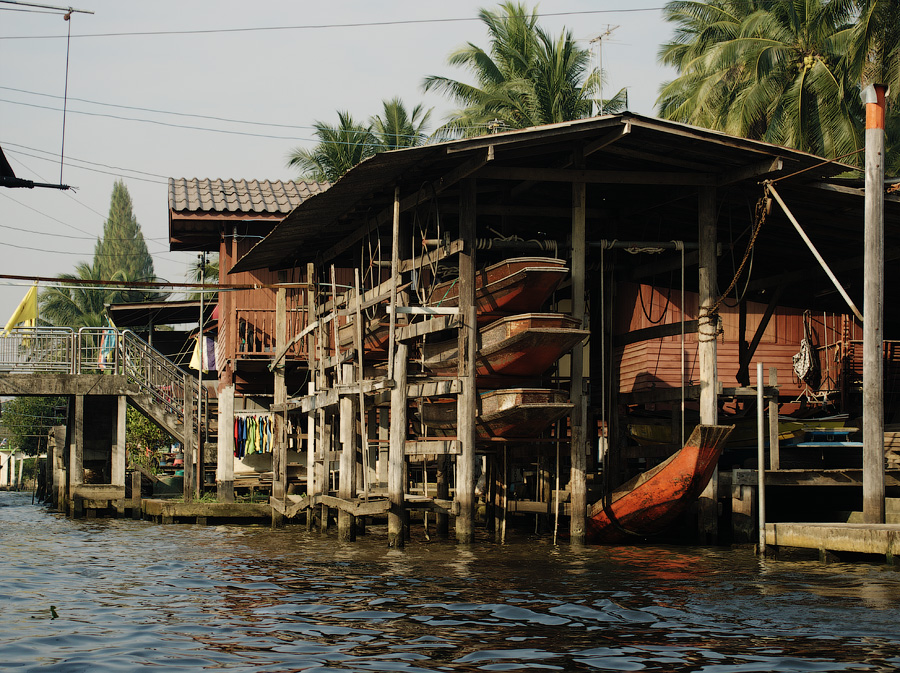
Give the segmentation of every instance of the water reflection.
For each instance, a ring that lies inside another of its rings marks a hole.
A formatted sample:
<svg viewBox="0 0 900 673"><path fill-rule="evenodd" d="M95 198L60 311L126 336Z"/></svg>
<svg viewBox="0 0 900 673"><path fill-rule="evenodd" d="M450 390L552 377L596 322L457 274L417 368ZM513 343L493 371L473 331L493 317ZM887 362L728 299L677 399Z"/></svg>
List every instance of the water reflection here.
<svg viewBox="0 0 900 673"><path fill-rule="evenodd" d="M389 550L377 532L351 545L301 528L162 526L124 520L72 521L31 506L29 496L0 493L0 607L0 669L67 671L131 671L151 665L167 671L495 671L535 669L575 671L628 670L730 672L745 671L892 671L900 667L896 610L900 603L900 575L884 566L763 561L742 550L641 547L569 548L519 541L500 547L485 543L461 550L449 542L417 540L405 550Z"/></svg>

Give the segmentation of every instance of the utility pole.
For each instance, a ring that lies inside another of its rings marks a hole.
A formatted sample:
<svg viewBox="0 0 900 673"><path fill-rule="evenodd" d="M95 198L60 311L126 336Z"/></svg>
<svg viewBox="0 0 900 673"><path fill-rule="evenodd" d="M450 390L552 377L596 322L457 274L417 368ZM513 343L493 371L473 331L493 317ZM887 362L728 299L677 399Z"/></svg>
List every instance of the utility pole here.
<svg viewBox="0 0 900 673"><path fill-rule="evenodd" d="M600 73L599 94L599 112L602 116L604 112L603 105L603 82L602 59L602 40L606 37L608 37L621 26L610 26L608 23L605 31L596 37L590 40L591 48L593 52L593 45L597 44L598 64L597 69Z"/></svg>

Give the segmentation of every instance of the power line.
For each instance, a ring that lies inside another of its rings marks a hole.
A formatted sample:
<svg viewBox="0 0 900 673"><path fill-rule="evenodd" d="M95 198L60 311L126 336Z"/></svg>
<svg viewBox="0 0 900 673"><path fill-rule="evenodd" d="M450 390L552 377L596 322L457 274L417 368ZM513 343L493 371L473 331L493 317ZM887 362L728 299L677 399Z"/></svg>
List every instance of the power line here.
<svg viewBox="0 0 900 673"><path fill-rule="evenodd" d="M364 28L394 26L471 22L481 22L480 17L456 17L454 18L416 19L369 22L358 22L280 26L245 27L237 28L154 31L139 31L73 34L71 38L94 38L117 37L219 34L283 31L339 29L344 28ZM617 9L538 13L538 18L594 15L618 13L636 13L661 11L664 7L653 7L649 8L625 8ZM0 40L45 39L59 39L67 36L61 35L35 35L33 36L0 36Z"/></svg>

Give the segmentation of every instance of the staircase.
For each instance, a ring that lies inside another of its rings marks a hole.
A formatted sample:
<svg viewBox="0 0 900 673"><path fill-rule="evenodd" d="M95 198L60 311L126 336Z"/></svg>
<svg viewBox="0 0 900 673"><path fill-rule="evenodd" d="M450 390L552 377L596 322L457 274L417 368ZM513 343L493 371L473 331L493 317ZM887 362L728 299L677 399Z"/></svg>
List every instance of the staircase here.
<svg viewBox="0 0 900 673"><path fill-rule="evenodd" d="M205 387L201 388L197 376L182 369L131 331L118 331L112 328L82 328L76 332L70 328L37 327L14 329L0 337L0 373L30 374L109 375L123 376L129 385L128 400L141 412L179 442L186 443L185 415L186 399L190 400L192 420L189 430L192 443L197 444L198 432L204 443L204 463L214 462L216 451L207 449L216 442L215 427L217 401L213 395L212 401Z"/></svg>
<svg viewBox="0 0 900 673"><path fill-rule="evenodd" d="M185 394L190 396L192 422L190 426L191 443L197 445L199 436L203 449L201 462L206 466L215 466L217 454L217 398L209 395L206 387L201 387L197 377L181 369L165 356L127 329L117 336L122 357L120 370L125 376L128 383L136 384L140 392L129 396L129 401L146 416L181 443L186 443L185 430Z"/></svg>

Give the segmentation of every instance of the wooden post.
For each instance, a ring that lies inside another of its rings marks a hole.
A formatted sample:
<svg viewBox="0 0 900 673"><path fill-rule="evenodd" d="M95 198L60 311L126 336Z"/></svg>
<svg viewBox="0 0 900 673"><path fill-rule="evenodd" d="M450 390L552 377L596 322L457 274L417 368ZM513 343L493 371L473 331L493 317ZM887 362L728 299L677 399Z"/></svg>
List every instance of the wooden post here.
<svg viewBox="0 0 900 673"><path fill-rule="evenodd" d="M884 220L885 100L886 86L874 83L863 91L866 109L864 268L863 378L863 518L865 523L885 523L883 360L884 247Z"/></svg>
<svg viewBox="0 0 900 673"><path fill-rule="evenodd" d="M379 454L377 468L377 476L379 487L383 489L387 488L388 481L389 461L390 416L387 408L382 407L377 410L378 416L378 450Z"/></svg>
<svg viewBox="0 0 900 673"><path fill-rule="evenodd" d="M117 400L115 431L115 443L113 447L111 458L111 484L125 488L126 465L127 457L126 451L127 398L123 395L118 395ZM115 503L118 517L124 516L125 508L125 503L123 499Z"/></svg>
<svg viewBox="0 0 900 673"><path fill-rule="evenodd" d="M272 455L273 478L272 491L272 497L283 502L287 491L287 444L285 436L284 410L275 413L274 434L275 445ZM275 344L275 352L280 354L287 345L287 329L286 288L280 286L276 291ZM285 363L287 354L276 365L274 371L274 403L277 407L285 404L287 397L285 378ZM273 509L273 521L275 521L275 514Z"/></svg>
<svg viewBox="0 0 900 673"><path fill-rule="evenodd" d="M780 464L779 418L778 420L779 408L777 386L778 388L777 367L769 367L769 384L770 388L774 389L773 394L769 399L768 406L769 434L769 468L772 470L780 470Z"/></svg>
<svg viewBox="0 0 900 673"><path fill-rule="evenodd" d="M717 240L716 219L716 192L714 187L700 187L698 207L699 233L699 302L698 351L700 390L700 423L714 426L718 420L717 403L718 386L717 373L717 349L718 315L712 312L716 299L717 260L716 253ZM716 470L699 500L699 533L703 541L714 542L717 535L718 511L718 471Z"/></svg>
<svg viewBox="0 0 900 673"><path fill-rule="evenodd" d="M217 501L223 503L234 503L234 386L232 382L220 389L218 398L217 469Z"/></svg>
<svg viewBox="0 0 900 673"><path fill-rule="evenodd" d="M69 485L68 496L70 513L75 514L74 501L74 488L84 482L84 395L74 395L74 431L71 438L69 464L68 469Z"/></svg>
<svg viewBox="0 0 900 673"><path fill-rule="evenodd" d="M183 446L184 464L183 495L185 504L193 502L194 491L193 486L194 468L193 416L193 378L189 375L185 374L183 379L184 393L183 405L184 403Z"/></svg>
<svg viewBox="0 0 900 673"><path fill-rule="evenodd" d="M339 430L341 449L339 475L339 485L338 496L345 501L351 501L356 495L356 455L357 451L356 432L356 405L353 397L349 395L342 395L339 402ZM356 517L341 508L338 512L338 537L340 541L354 541L356 534L355 527ZM341 365L343 372L343 380L345 384L352 383L355 377L354 366L350 364Z"/></svg>
<svg viewBox="0 0 900 673"><path fill-rule="evenodd" d="M457 459L456 482L456 500L459 506L459 512L456 518L456 537L459 544L470 544L474 542L475 499L474 494L475 453L477 393L475 383L475 355L477 347L477 325L475 301L475 276L476 182L472 177L460 181L459 237L464 246L459 255L459 282L458 305L461 326L458 340L460 389L457 406L457 433L460 449Z"/></svg>
<svg viewBox="0 0 900 673"><path fill-rule="evenodd" d="M407 423L407 370L408 346L402 343L392 344L395 349L393 376L394 385L390 394L391 411L390 422L388 472L388 491L391 509L388 514L388 546L393 547L404 547L405 494L404 481L405 446Z"/></svg>
<svg viewBox="0 0 900 673"><path fill-rule="evenodd" d="M142 485L141 472L136 470L131 473L131 487L132 495L131 504L132 508L131 513L133 519L138 520L141 518L142 512L142 496L141 489Z"/></svg>
<svg viewBox="0 0 900 673"><path fill-rule="evenodd" d="M573 545L583 545L585 540L587 505L587 443L586 428L587 418L586 397L584 393L584 344L577 344L571 351L571 371L570 400L574 404L571 416L570 479L570 540ZM586 190L585 183L572 183L572 264L572 316L579 322L579 326L584 327L585 311L586 246ZM579 155L575 164L581 165L583 161Z"/></svg>
<svg viewBox="0 0 900 673"><path fill-rule="evenodd" d="M326 409L319 409L319 439L316 445L320 447L321 460L317 463L316 484L316 494L326 494L329 489L329 456L332 450L333 442L333 435L331 421ZM319 530L323 533L327 531L329 523L329 507L325 504L320 504L320 511Z"/></svg>
<svg viewBox="0 0 900 673"><path fill-rule="evenodd" d="M316 463L316 451L321 450L319 444L316 440L317 431L316 418L316 411L312 410L307 415L307 439L306 443L307 457L306 477L307 476L306 493L309 497L317 492ZM306 522L307 530L311 530L313 526L314 513L314 509L311 505L306 511ZM308 394L311 398L316 392L316 386L314 380L311 380L308 384ZM311 379L315 378L315 371L311 369L310 373Z"/></svg>
<svg viewBox="0 0 900 673"><path fill-rule="evenodd" d="M760 360L757 364L757 446L758 506L758 553L764 556L766 544L765 529L765 433L763 372L763 364Z"/></svg>

